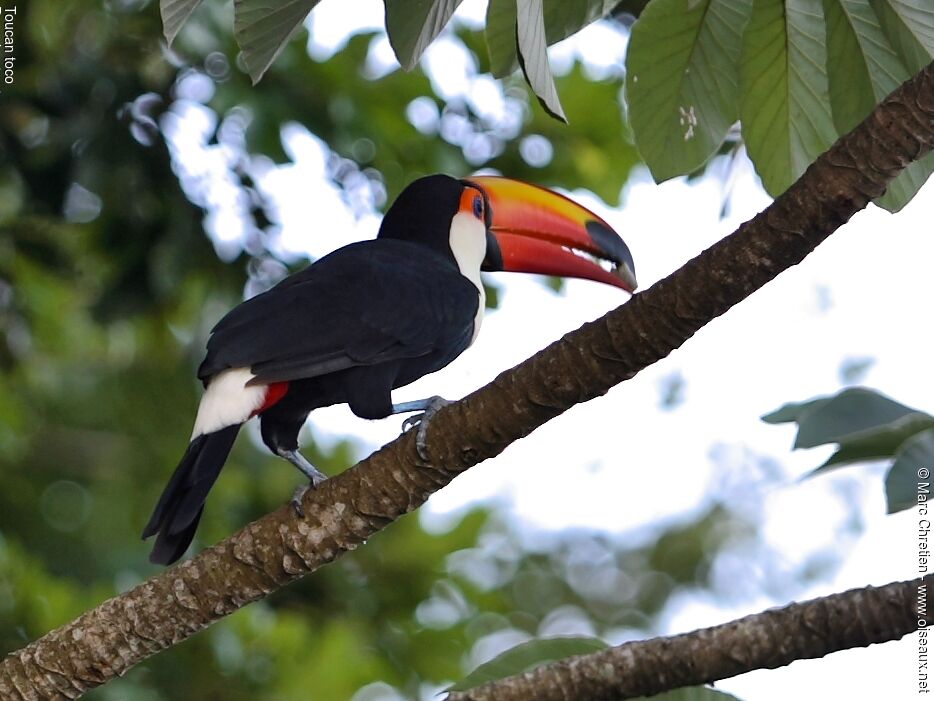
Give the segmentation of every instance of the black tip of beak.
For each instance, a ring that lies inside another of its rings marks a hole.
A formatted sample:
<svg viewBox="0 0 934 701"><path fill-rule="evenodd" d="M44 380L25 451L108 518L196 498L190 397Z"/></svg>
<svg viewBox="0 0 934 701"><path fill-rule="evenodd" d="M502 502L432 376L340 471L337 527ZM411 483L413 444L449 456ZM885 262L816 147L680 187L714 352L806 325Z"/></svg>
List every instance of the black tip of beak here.
<svg viewBox="0 0 934 701"><path fill-rule="evenodd" d="M634 276L635 272L634 264L632 255L627 245L614 231L600 221L591 220L586 222L585 226L588 234L600 250L604 252L607 258L619 265L626 265Z"/></svg>

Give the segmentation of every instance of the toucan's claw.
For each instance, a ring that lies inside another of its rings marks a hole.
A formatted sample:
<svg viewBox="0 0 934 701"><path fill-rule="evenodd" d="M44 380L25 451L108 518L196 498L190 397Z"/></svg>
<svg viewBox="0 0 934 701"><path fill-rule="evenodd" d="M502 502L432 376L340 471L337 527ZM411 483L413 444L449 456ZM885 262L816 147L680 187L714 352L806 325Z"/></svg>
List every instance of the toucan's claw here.
<svg viewBox="0 0 934 701"><path fill-rule="evenodd" d="M432 418L441 408L453 403L439 396L434 396L427 399L394 406L396 408L407 406L410 410L418 408L423 410L422 412L408 417L403 421L402 428L403 432L417 426L416 441L416 450L421 460L428 463L427 440L427 429Z"/></svg>
<svg viewBox="0 0 934 701"><path fill-rule="evenodd" d="M405 418L402 423L401 430L403 433L414 427L418 425L422 419L425 413L418 413Z"/></svg>
<svg viewBox="0 0 934 701"><path fill-rule="evenodd" d="M305 515L302 503L305 493L314 488L313 482L305 485L300 485L296 487L291 498L290 503L296 516L303 519Z"/></svg>
<svg viewBox="0 0 934 701"><path fill-rule="evenodd" d="M296 450L289 450L281 448L276 452L282 457L290 462L308 478L309 484L297 487L294 491L290 502L296 515L300 518L304 518L304 511L302 505L302 500L306 492L315 488L326 480L327 476L325 475L316 468Z"/></svg>

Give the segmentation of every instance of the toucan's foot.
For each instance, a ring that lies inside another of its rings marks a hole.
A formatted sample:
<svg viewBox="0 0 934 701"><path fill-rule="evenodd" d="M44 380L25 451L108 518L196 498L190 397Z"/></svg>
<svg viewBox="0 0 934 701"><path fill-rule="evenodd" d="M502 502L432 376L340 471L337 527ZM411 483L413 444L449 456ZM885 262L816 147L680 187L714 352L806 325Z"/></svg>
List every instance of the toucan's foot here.
<svg viewBox="0 0 934 701"><path fill-rule="evenodd" d="M280 448L276 451L280 456L287 460L291 463L308 478L309 484L297 487L292 496L290 502L297 516L303 519L304 513L302 506L302 499L307 491L315 488L326 480L327 476L314 467L309 461L296 450L288 450Z"/></svg>
<svg viewBox="0 0 934 701"><path fill-rule="evenodd" d="M408 417L403 421L402 428L403 433L417 425L416 442L416 449L419 456L423 461L428 462L427 445L427 430L432 417L443 407L453 403L439 396L434 396L427 399L393 405L394 413L399 413L404 411L423 410L419 413Z"/></svg>
<svg viewBox="0 0 934 701"><path fill-rule="evenodd" d="M307 492L316 486L311 483L310 483L296 487L290 500L291 505L295 514L299 518L304 518L305 515L302 503L304 496Z"/></svg>

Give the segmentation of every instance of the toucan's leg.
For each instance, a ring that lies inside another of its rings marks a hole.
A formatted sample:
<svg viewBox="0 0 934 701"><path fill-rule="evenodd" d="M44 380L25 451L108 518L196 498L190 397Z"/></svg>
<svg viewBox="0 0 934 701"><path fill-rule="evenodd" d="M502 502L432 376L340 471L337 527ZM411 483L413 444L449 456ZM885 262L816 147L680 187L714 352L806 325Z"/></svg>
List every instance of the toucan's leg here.
<svg viewBox="0 0 934 701"><path fill-rule="evenodd" d="M426 399L404 402L392 405L392 414L414 411L422 412L404 419L402 426L403 433L412 427L419 426L416 435L416 450L424 462L428 460L426 439L428 426L432 417L443 407L453 402L438 396L434 396Z"/></svg>
<svg viewBox="0 0 934 701"><path fill-rule="evenodd" d="M284 458L291 463L309 479L312 487L315 487L327 479L327 477L310 463L298 450L290 450L279 447L278 452L279 456Z"/></svg>
<svg viewBox="0 0 934 701"><path fill-rule="evenodd" d="M304 517L302 505L302 498L307 491L316 487L327 479L327 476L314 467L309 461L296 450L291 450L280 448L277 451L279 456L287 460L291 463L308 478L310 484L300 486L296 488L291 499L291 503L296 514L300 517Z"/></svg>

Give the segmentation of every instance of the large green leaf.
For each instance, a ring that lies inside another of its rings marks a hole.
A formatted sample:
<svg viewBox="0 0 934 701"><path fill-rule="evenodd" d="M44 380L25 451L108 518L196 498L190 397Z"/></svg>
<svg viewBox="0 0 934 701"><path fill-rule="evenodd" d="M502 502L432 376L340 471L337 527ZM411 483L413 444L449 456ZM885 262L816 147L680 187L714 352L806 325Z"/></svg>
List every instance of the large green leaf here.
<svg viewBox="0 0 934 701"><path fill-rule="evenodd" d="M572 2L565 0L544 0L544 17L546 37L549 46L558 42L576 33L591 23L608 15L618 4L616 0L576 0Z"/></svg>
<svg viewBox="0 0 934 701"><path fill-rule="evenodd" d="M763 422L774 424L778 424L798 421L809 412L816 407L829 401L832 397L823 397L802 402L786 403L778 409L760 417Z"/></svg>
<svg viewBox="0 0 934 701"><path fill-rule="evenodd" d="M493 659L479 666L465 678L448 689L452 691L462 691L510 676L516 675L545 664L568 657L601 651L609 647L608 643L596 638L579 636L535 639L518 645L502 653Z"/></svg>
<svg viewBox="0 0 934 701"><path fill-rule="evenodd" d="M444 28L462 0L384 0L386 29L392 47L399 62L405 70L411 70L417 63L423 52Z"/></svg>
<svg viewBox="0 0 934 701"><path fill-rule="evenodd" d="M826 61L825 30L820 0L757 0L744 36L740 75L740 115L747 149L766 190L773 196L779 195L799 177L813 160L830 146L836 138L831 117L825 65Z"/></svg>
<svg viewBox="0 0 934 701"><path fill-rule="evenodd" d="M161 0L160 5L160 11L163 24L163 30L166 41L171 46L175 38L183 25L194 11L200 4L202 0Z"/></svg>
<svg viewBox="0 0 934 701"><path fill-rule="evenodd" d="M851 130L872 110L880 97L877 93L885 87L901 83L907 76L899 78L905 71L875 21L875 17L868 4L849 0L823 0L828 54L827 67L833 119L837 133L843 134Z"/></svg>
<svg viewBox="0 0 934 701"><path fill-rule="evenodd" d="M887 38L911 73L917 73L934 58L934 5L928 0L869 0L870 5L874 11Z"/></svg>
<svg viewBox="0 0 934 701"><path fill-rule="evenodd" d="M516 36L517 0L490 0L487 10L485 35L493 76L501 78L507 76L519 67L515 40ZM614 0L545 0L543 7L546 41L549 46L567 38L592 22L609 14L618 3Z"/></svg>
<svg viewBox="0 0 934 701"><path fill-rule="evenodd" d="M884 459L893 457L899 448L907 439L920 432L934 427L934 417L922 412L912 412L890 422L882 424L841 440L839 449L823 464L814 470L809 476L834 468L858 462Z"/></svg>
<svg viewBox="0 0 934 701"><path fill-rule="evenodd" d="M928 0L869 0L881 27L890 44L911 74L917 73L934 58L934 5ZM922 160L911 164L893 183L877 204L893 211L897 208L890 205L907 202L911 196L906 194L915 192L934 170L934 155L930 154Z"/></svg>
<svg viewBox="0 0 934 701"><path fill-rule="evenodd" d="M516 0L489 0L486 17L485 30L485 36L490 63L490 70L494 77L501 78L506 77L518 68L518 59L516 51L516 29L517 11Z"/></svg>
<svg viewBox="0 0 934 701"><path fill-rule="evenodd" d="M799 428L794 448L808 448L830 443L839 443L865 436L866 432L891 423L909 414L921 413L874 391L864 388L848 388L825 402L817 404L798 419Z"/></svg>
<svg viewBox="0 0 934 701"><path fill-rule="evenodd" d="M742 46L742 33L752 10L752 0L698 0L686 3L682 0L656 0L649 4L633 27L627 57L627 96L630 119L637 147L657 182L696 170L717 151L728 130L738 117L738 67Z"/></svg>
<svg viewBox="0 0 934 701"><path fill-rule="evenodd" d="M872 390L864 388L849 388L832 397L822 397L805 402L788 404L761 418L770 423L798 422L798 428L794 448L808 448L824 444L836 443L840 446L829 459L805 476L810 477L828 470L854 463L896 457L896 463L908 461L910 465L920 466L915 440L934 431L934 416L915 410ZM886 486L890 504L899 504L905 492L901 474L906 469L903 464L890 480L894 486Z"/></svg>
<svg viewBox="0 0 934 701"><path fill-rule="evenodd" d="M521 67L526 79L542 106L549 114L562 121L567 121L558 96L548 60L542 0L517 0L517 49Z"/></svg>
<svg viewBox="0 0 934 701"><path fill-rule="evenodd" d="M247 70L254 84L258 82L311 10L318 4L319 0L234 0L235 15L234 22L234 32L236 40L241 49Z"/></svg>
<svg viewBox="0 0 934 701"><path fill-rule="evenodd" d="M807 448L819 445L867 437L884 429L903 430L910 423L905 417L926 417L934 422L934 417L906 406L882 394L867 388L848 388L833 396L816 398L805 402L787 404L775 411L761 417L764 422L776 424L791 422L798 422L799 431L794 448Z"/></svg>
<svg viewBox="0 0 934 701"><path fill-rule="evenodd" d="M911 73L890 44L880 25L877 17L866 0L823 0L827 32L828 61L827 66L833 118L838 135L848 132L870 113L875 105L910 77ZM916 194L934 168L934 158L929 158L913 163L888 186L885 194L876 203L891 211L898 211Z"/></svg>
<svg viewBox="0 0 934 701"><path fill-rule="evenodd" d="M928 429L908 439L901 447L885 481L888 513L892 513L912 507L918 502L918 494L922 488L927 490L924 495L928 496L932 484L930 471L934 465L934 429Z"/></svg>

